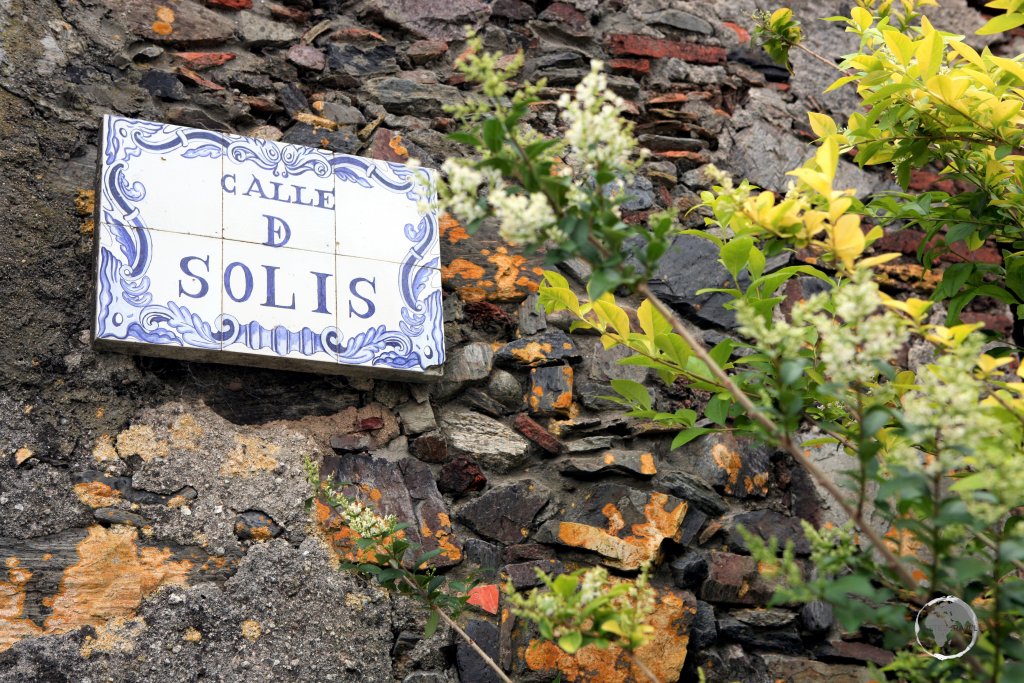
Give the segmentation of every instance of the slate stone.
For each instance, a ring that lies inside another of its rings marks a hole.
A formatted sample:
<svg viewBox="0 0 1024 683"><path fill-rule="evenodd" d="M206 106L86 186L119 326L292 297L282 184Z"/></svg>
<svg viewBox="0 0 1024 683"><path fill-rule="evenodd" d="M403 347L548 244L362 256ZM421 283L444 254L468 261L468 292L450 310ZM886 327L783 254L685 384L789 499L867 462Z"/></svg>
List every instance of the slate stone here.
<svg viewBox="0 0 1024 683"><path fill-rule="evenodd" d="M438 487L443 493L448 493L457 498L471 492L483 490L486 485L487 480L481 469L473 462L467 458L459 457L447 463L442 467L438 476Z"/></svg>
<svg viewBox="0 0 1024 683"><path fill-rule="evenodd" d="M760 608L734 610L729 616L748 626L756 628L779 628L792 625L797 621L797 614L788 610L758 607Z"/></svg>
<svg viewBox="0 0 1024 683"><path fill-rule="evenodd" d="M806 556L810 554L810 545L804 533L800 520L772 510L764 509L747 512L730 514L712 523L708 528L702 538L703 543L720 539L728 550L743 554L750 552L746 542L737 529L741 526L766 541L771 538L778 539L780 553L788 542L792 542L797 555Z"/></svg>
<svg viewBox="0 0 1024 683"><path fill-rule="evenodd" d="M279 536L283 533L283 529L266 513L256 510L249 510L236 515L234 523L234 533L240 540L255 541L266 541Z"/></svg>
<svg viewBox="0 0 1024 683"><path fill-rule="evenodd" d="M493 366L494 354L490 344L483 342L472 342L456 349L450 353L444 364L444 380L450 382L463 382L483 379L488 377Z"/></svg>
<svg viewBox="0 0 1024 683"><path fill-rule="evenodd" d="M556 455L562 452L563 446L561 442L544 427L524 413L520 413L516 417L513 423L514 428L523 435L546 452L552 455Z"/></svg>
<svg viewBox="0 0 1024 683"><path fill-rule="evenodd" d="M483 537L509 545L522 542L530 534L534 520L539 512L547 505L550 494L545 486L528 479L492 489L476 499L462 506L457 513L458 520Z"/></svg>
<svg viewBox="0 0 1024 683"><path fill-rule="evenodd" d="M596 412L621 410L622 406L605 397L617 396L610 383L585 380L577 383L579 402L585 407Z"/></svg>
<svg viewBox="0 0 1024 683"><path fill-rule="evenodd" d="M432 431L427 433L422 434L413 440L411 444L411 452L418 459L425 462L436 464L448 462L449 454L448 444L446 439L440 431Z"/></svg>
<svg viewBox="0 0 1024 683"><path fill-rule="evenodd" d="M496 365L504 367L536 367L567 362L574 363L581 361L582 357L574 341L567 334L556 330L510 342L501 348L495 356L494 361Z"/></svg>
<svg viewBox="0 0 1024 683"><path fill-rule="evenodd" d="M692 651L701 651L711 646L717 641L718 635L717 623L714 607L709 603L697 600L697 611L690 629L690 641L689 646Z"/></svg>
<svg viewBox="0 0 1024 683"><path fill-rule="evenodd" d="M373 446L373 440L371 436L365 433L350 434L333 435L330 440L330 444L332 449L339 453L355 453L368 451Z"/></svg>
<svg viewBox="0 0 1024 683"><path fill-rule="evenodd" d="M500 679L490 667L463 639L459 638L456 645L456 667L460 681L464 683L500 683ZM465 625L466 634L495 662L499 656L499 637L498 628L493 624L487 621L472 619Z"/></svg>
<svg viewBox="0 0 1024 683"><path fill-rule="evenodd" d="M406 50L406 54L414 65L423 65L445 54L448 50L448 45L446 41L432 40L421 40L415 42Z"/></svg>
<svg viewBox="0 0 1024 683"><path fill-rule="evenodd" d="M706 553L698 549L690 549L680 556L676 558L669 564L674 584L680 588L689 589L699 588L708 575L708 562Z"/></svg>
<svg viewBox="0 0 1024 683"><path fill-rule="evenodd" d="M539 569L552 577L566 572L565 564L555 559L535 560L520 563L508 564L501 569L501 581L509 580L518 591L542 585L542 581L538 577L535 570Z"/></svg>
<svg viewBox="0 0 1024 683"><path fill-rule="evenodd" d="M301 43L291 46L288 50L287 57L289 61L298 66L315 71L323 71L326 66L326 57L324 53L311 45Z"/></svg>
<svg viewBox="0 0 1024 683"><path fill-rule="evenodd" d="M611 448L613 441L613 437L605 435L598 435L594 436L586 437L565 442L565 450L569 453L583 453L598 450L605 450Z"/></svg>
<svg viewBox="0 0 1024 683"><path fill-rule="evenodd" d="M469 564L477 566L483 574L483 578L488 579L496 576L501 562L501 549L498 545L479 539L471 538L466 540L464 545L465 559Z"/></svg>
<svg viewBox="0 0 1024 683"><path fill-rule="evenodd" d="M652 13L644 14L643 17L646 23L667 26L684 31L704 35L713 35L714 27L707 21L693 14L676 9L664 9Z"/></svg>
<svg viewBox="0 0 1024 683"><path fill-rule="evenodd" d="M399 71L394 45L375 45L368 48L351 44L341 44L332 43L327 46L326 64L329 76L334 77L339 84L348 87L355 87L361 84L362 80L369 77L393 74Z"/></svg>
<svg viewBox="0 0 1024 683"><path fill-rule="evenodd" d="M425 85L406 79L389 76L370 80L365 85L366 92L390 113L431 117L444 115L444 105L455 105L463 99L460 91L453 87L439 84Z"/></svg>
<svg viewBox="0 0 1024 683"><path fill-rule="evenodd" d="M618 484L599 484L588 489L582 501L577 501L576 506L563 512L560 519L553 519L544 523L535 540L555 544L591 551L599 555L602 563L614 568L634 570L658 557L663 541L669 539L678 542L681 536L682 524L687 512L687 503L665 493L640 491Z"/></svg>
<svg viewBox="0 0 1024 683"><path fill-rule="evenodd" d="M367 455L348 454L325 457L321 471L324 478L333 475L333 481L348 483L340 489L343 494L357 499L374 508L381 514L394 514L399 521L410 525L405 530L406 538L421 546L423 552L440 549L441 553L429 561L430 566L449 567L462 561L461 543L453 533L447 508L428 466L417 460L408 457L396 462ZM343 558L356 556L352 533L333 512L318 506L318 514L330 543Z"/></svg>
<svg viewBox="0 0 1024 683"><path fill-rule="evenodd" d="M271 20L253 12L242 12L238 18L238 34L243 44L250 48L283 47L298 40L300 36L299 30L281 22Z"/></svg>
<svg viewBox="0 0 1024 683"><path fill-rule="evenodd" d="M478 388L472 388L464 392L462 399L470 408L494 418L500 418L512 412L513 411Z"/></svg>
<svg viewBox="0 0 1024 683"><path fill-rule="evenodd" d="M350 125L360 126L366 123L365 117L359 109L353 106L334 102L323 102L319 110L320 115L343 126Z"/></svg>
<svg viewBox="0 0 1024 683"><path fill-rule="evenodd" d="M772 681L784 680L802 683L868 683L877 680L866 667L846 664L830 664L805 658L769 653L764 653L762 657L767 666Z"/></svg>
<svg viewBox="0 0 1024 683"><path fill-rule="evenodd" d="M643 175L637 175L632 182L625 189L626 198L619 208L624 211L644 211L653 207L655 203L655 197L651 180L647 177Z"/></svg>
<svg viewBox="0 0 1024 683"><path fill-rule="evenodd" d="M700 438L688 444L688 458L693 462L697 475L725 494L739 498L763 497L767 495L770 472L770 451L767 447L749 440L740 440L727 433L715 433Z"/></svg>
<svg viewBox="0 0 1024 683"><path fill-rule="evenodd" d="M121 524L141 528L151 524L150 520L140 515L128 511L110 507L94 509L93 515L96 520L102 523L114 525Z"/></svg>
<svg viewBox="0 0 1024 683"><path fill-rule="evenodd" d="M309 103L305 95L297 85L289 83L283 86L277 91L277 100L285 110L289 116L294 118L296 114L309 112Z"/></svg>
<svg viewBox="0 0 1024 683"><path fill-rule="evenodd" d="M369 4L369 11L387 21L425 39L449 41L465 38L465 26L480 27L491 14L490 6L479 0L372 0Z"/></svg>
<svg viewBox="0 0 1024 683"><path fill-rule="evenodd" d="M836 639L814 649L813 654L815 658L827 661L864 662L869 662L879 666L886 666L894 660L893 652L866 643L853 641L845 641Z"/></svg>
<svg viewBox="0 0 1024 683"><path fill-rule="evenodd" d="M698 139L651 134L638 135L638 141L640 145L653 151L678 151L699 152L707 150L708 146L706 141ZM675 176L675 168L674 164L668 164L671 174Z"/></svg>
<svg viewBox="0 0 1024 683"><path fill-rule="evenodd" d="M660 475L655 479L655 486L689 502L696 508L701 510L710 516L715 517L725 513L729 508L724 499L719 495L704 481L697 476L682 472L668 472Z"/></svg>
<svg viewBox="0 0 1024 683"><path fill-rule="evenodd" d="M346 129L332 130L314 126L308 123L295 123L284 134L281 141L304 146L325 149L344 154L353 154L357 152L362 144L354 132Z"/></svg>
<svg viewBox="0 0 1024 683"><path fill-rule="evenodd" d="M752 557L717 551L708 551L708 576L701 587L700 594L701 599L714 603L727 603L748 605L765 604L774 592L774 586L761 576L757 563Z"/></svg>
<svg viewBox="0 0 1024 683"><path fill-rule="evenodd" d="M129 0L119 4L123 10L127 24L133 33L152 42L183 47L191 47L223 43L231 39L234 32L234 25L231 20L194 2L169 0L159 5L147 0ZM171 10L170 14L158 11L161 5Z"/></svg>
<svg viewBox="0 0 1024 683"><path fill-rule="evenodd" d="M744 683L778 683L778 678L770 675L764 660L758 653L745 651L740 645L733 643L723 643L702 652L700 666L706 673L706 683L735 683L740 680ZM689 680L696 680L696 673L694 668L693 678Z"/></svg>
<svg viewBox="0 0 1024 683"><path fill-rule="evenodd" d="M805 604L801 609L800 614L801 624L805 630L815 634L821 634L826 632L830 629L834 622L833 610L830 604L825 602L816 600Z"/></svg>
<svg viewBox="0 0 1024 683"><path fill-rule="evenodd" d="M534 18L536 14L535 10L529 5L521 0L495 0L492 4L492 16L502 17L519 21L522 21Z"/></svg>
<svg viewBox="0 0 1024 683"><path fill-rule="evenodd" d="M538 306L539 298L537 294L530 294L520 305L518 311L518 330L520 335L525 336L532 335L544 331L547 327L546 318L546 314L543 308Z"/></svg>
<svg viewBox="0 0 1024 683"><path fill-rule="evenodd" d="M727 310L722 306L733 299L724 293L695 294L699 289L710 288L734 287L730 275L718 261L718 249L712 242L693 235L679 235L674 237L670 246L661 260L650 284L651 290L663 300L688 318L729 330L736 327L735 315L731 310ZM749 283L749 279L741 274L740 283L744 288Z"/></svg>
<svg viewBox="0 0 1024 683"><path fill-rule="evenodd" d="M397 410L403 426L404 433L408 435L415 435L436 429L437 425L433 409L429 401L420 403L412 401L400 405Z"/></svg>
<svg viewBox="0 0 1024 683"><path fill-rule="evenodd" d="M140 79L139 84L143 87L153 96L172 101L181 101L188 98L185 88L175 73L162 71L155 68L145 72Z"/></svg>
<svg viewBox="0 0 1024 683"><path fill-rule="evenodd" d="M441 418L442 432L447 440L451 454L474 458L488 470L500 473L507 473L522 465L529 456L529 442L502 423L492 418L471 411L454 408L450 408L442 412Z"/></svg>
<svg viewBox="0 0 1024 683"><path fill-rule="evenodd" d="M567 365L554 365L532 368L530 374L530 388L527 401L531 414L538 416L553 417L569 417L573 402L573 367Z"/></svg>
<svg viewBox="0 0 1024 683"><path fill-rule="evenodd" d="M739 643L746 648L757 650L767 650L790 654L797 654L803 652L803 644L795 627L791 626L767 628L756 628L729 615L719 617L717 625L719 638Z"/></svg>
<svg viewBox="0 0 1024 683"><path fill-rule="evenodd" d="M502 562L506 564L512 564L530 561L555 559L555 551L549 546L543 544L530 542L526 542L507 546L501 549L501 554Z"/></svg>
<svg viewBox="0 0 1024 683"><path fill-rule="evenodd" d="M569 458L560 465L560 472L564 475L584 479L592 479L612 475L623 475L641 479L648 479L657 473L653 453L636 450L610 450L601 454L585 457Z"/></svg>
<svg viewBox="0 0 1024 683"><path fill-rule="evenodd" d="M514 410L522 408L524 404L523 397L524 393L521 384L510 372L495 368L492 372L486 388L488 394L507 408Z"/></svg>

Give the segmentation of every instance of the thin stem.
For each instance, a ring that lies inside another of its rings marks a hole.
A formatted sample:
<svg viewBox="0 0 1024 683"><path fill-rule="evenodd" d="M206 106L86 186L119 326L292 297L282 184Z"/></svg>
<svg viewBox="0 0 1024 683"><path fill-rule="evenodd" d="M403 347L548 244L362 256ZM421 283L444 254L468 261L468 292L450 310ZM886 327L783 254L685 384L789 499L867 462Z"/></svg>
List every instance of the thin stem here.
<svg viewBox="0 0 1024 683"><path fill-rule="evenodd" d="M672 309L653 293L646 282L641 282L637 287L638 292L647 297L655 308L670 322L674 330L691 348L697 358L701 360L720 383L733 397L751 419L758 424L812 476L837 502L843 509L845 513L861 530L910 592L915 594L919 585L904 564L893 552L878 533L846 500L839 488L824 471L805 455L789 436L781 432L778 426L753 403L745 392L740 389L711 356L701 341L692 335Z"/></svg>
<svg viewBox="0 0 1024 683"><path fill-rule="evenodd" d="M993 645L994 649L991 682L995 683L999 682L1002 654L1002 624L1000 604L1000 575L1002 531L1001 526L997 521L996 526L996 541L995 557L993 569Z"/></svg>
<svg viewBox="0 0 1024 683"><path fill-rule="evenodd" d="M660 681L657 677L643 661L633 652L628 650L624 650L627 654L634 665L641 670L652 683L660 683Z"/></svg>
<svg viewBox="0 0 1024 683"><path fill-rule="evenodd" d="M816 60L848 76L848 73L841 68L834 62L823 56L815 51L808 48L800 43L790 43L791 47L795 47Z"/></svg>
<svg viewBox="0 0 1024 683"><path fill-rule="evenodd" d="M445 612L435 605L428 602L430 608L464 640L496 674L503 683L514 683L490 656L451 618ZM403 573L402 580L426 600L426 596L422 588ZM404 572L405 570L393 560L389 563Z"/></svg>
<svg viewBox="0 0 1024 683"><path fill-rule="evenodd" d="M503 683L513 683L511 679L506 675L493 659L484 652L479 646L457 623L436 606L432 609L446 623L468 644L496 674Z"/></svg>

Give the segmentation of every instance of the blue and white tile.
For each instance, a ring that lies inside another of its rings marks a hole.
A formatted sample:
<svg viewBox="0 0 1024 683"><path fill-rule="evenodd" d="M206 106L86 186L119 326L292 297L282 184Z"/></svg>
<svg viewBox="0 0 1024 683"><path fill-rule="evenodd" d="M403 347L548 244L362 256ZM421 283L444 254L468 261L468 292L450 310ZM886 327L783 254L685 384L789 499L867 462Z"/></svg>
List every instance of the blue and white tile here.
<svg viewBox="0 0 1024 683"><path fill-rule="evenodd" d="M337 350L340 362L344 364L382 367L393 369L420 371L442 363L444 358L443 326L439 269L393 262L337 256L338 297L337 306L341 345Z"/></svg>
<svg viewBox="0 0 1024 683"><path fill-rule="evenodd" d="M335 359L326 344L334 339L337 321L335 260L334 255L288 248L273 248L258 244L224 240L223 323L228 333L223 347L225 351L313 360L334 363Z"/></svg>
<svg viewBox="0 0 1024 683"><path fill-rule="evenodd" d="M335 240L335 180L332 171L332 153L296 145L229 135L223 175L224 239L327 253L333 252Z"/></svg>
<svg viewBox="0 0 1024 683"><path fill-rule="evenodd" d="M216 324L221 311L222 244L220 239L140 228L101 224L98 228L98 271L96 337L102 339L176 346L208 350L220 350L221 343Z"/></svg>
<svg viewBox="0 0 1024 683"><path fill-rule="evenodd" d="M336 191L336 226L337 254L345 256L403 263L413 254L416 264L439 268L439 242L437 217L434 211L421 213L421 206L429 199L427 189L421 185L408 167L400 164L335 154L335 166L338 180Z"/></svg>
<svg viewBox="0 0 1024 683"><path fill-rule="evenodd" d="M103 157L100 197L100 222L117 225L127 225L208 237L221 237L223 206L220 186L225 138L222 134L160 123L106 116L104 120Z"/></svg>

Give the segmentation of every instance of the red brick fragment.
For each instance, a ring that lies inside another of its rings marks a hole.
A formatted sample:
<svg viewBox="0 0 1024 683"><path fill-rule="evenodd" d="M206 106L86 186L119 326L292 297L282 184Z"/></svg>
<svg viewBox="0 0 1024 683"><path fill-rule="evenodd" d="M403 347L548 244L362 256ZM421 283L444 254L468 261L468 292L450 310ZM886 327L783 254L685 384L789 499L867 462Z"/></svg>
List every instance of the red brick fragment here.
<svg viewBox="0 0 1024 683"><path fill-rule="evenodd" d="M217 91L224 90L224 87L199 75L199 74L184 66L177 66L177 73L201 88L212 91Z"/></svg>
<svg viewBox="0 0 1024 683"><path fill-rule="evenodd" d="M650 72L650 59L617 58L608 60L607 64L610 69L620 71L630 71L636 73L645 74Z"/></svg>
<svg viewBox="0 0 1024 683"><path fill-rule="evenodd" d="M222 65L236 58L236 54L229 52L181 52L173 54L173 56L185 62L186 66L194 70L201 70Z"/></svg>
<svg viewBox="0 0 1024 683"><path fill-rule="evenodd" d="M486 584L477 586L469 591L469 597L467 604L476 606L491 614L498 614L499 591L497 584Z"/></svg>
<svg viewBox="0 0 1024 683"><path fill-rule="evenodd" d="M380 429L384 426L384 421L381 417L371 416L359 420L358 425L358 431L368 431Z"/></svg>
<svg viewBox="0 0 1024 683"><path fill-rule="evenodd" d="M617 55L630 55L660 58L678 58L688 62L716 65L726 62L726 50L722 47L702 45L688 42L633 34L611 34L608 40L611 53Z"/></svg>
<svg viewBox="0 0 1024 683"><path fill-rule="evenodd" d="M336 41L357 40L362 40L371 39L386 43L386 39L380 34L376 32L361 28L342 28L332 32L329 38Z"/></svg>
<svg viewBox="0 0 1024 683"><path fill-rule="evenodd" d="M669 104L682 103L687 101L690 99L688 93L674 93L653 97L647 100L647 104Z"/></svg>
<svg viewBox="0 0 1024 683"><path fill-rule="evenodd" d="M252 7L252 0L206 0L207 6L216 7L222 9L231 10L235 11L249 9Z"/></svg>
<svg viewBox="0 0 1024 683"><path fill-rule="evenodd" d="M268 4L272 16L277 19L289 21L299 24L304 24L308 22L310 18L310 13L299 8L275 4Z"/></svg>
<svg viewBox="0 0 1024 683"><path fill-rule="evenodd" d="M552 21L556 21L564 24L578 33L590 30L590 24L586 16L576 8L568 4L561 2L555 2L549 6L537 17L542 20Z"/></svg>
<svg viewBox="0 0 1024 683"><path fill-rule="evenodd" d="M734 32L741 43L748 43L750 40L750 35L747 30L735 23L726 21L722 24Z"/></svg>
<svg viewBox="0 0 1024 683"><path fill-rule="evenodd" d="M563 446L559 440L541 425L530 417L525 413L521 413L516 416L513 424L514 428L521 434L544 450L551 454L556 455L562 452Z"/></svg>

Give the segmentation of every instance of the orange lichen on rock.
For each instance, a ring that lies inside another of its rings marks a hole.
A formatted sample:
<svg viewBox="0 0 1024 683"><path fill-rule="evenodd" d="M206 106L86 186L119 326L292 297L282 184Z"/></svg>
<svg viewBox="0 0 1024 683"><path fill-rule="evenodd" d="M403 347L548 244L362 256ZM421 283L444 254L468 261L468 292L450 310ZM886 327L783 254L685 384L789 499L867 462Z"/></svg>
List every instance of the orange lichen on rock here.
<svg viewBox="0 0 1024 683"><path fill-rule="evenodd" d="M767 494L768 490L768 486L767 485L769 477L768 472L765 472L754 475L753 477L744 477L744 488L748 494L753 493L757 489L763 494Z"/></svg>
<svg viewBox="0 0 1024 683"><path fill-rule="evenodd" d="M363 563L375 563L376 550L372 549L361 550L356 547L356 541L361 537L342 521L341 517L335 513L332 508L321 501L317 499L314 504L314 514L321 537L332 551L336 559L341 561ZM404 530L395 533L394 538L405 538ZM384 543L389 542L392 537L383 538Z"/></svg>
<svg viewBox="0 0 1024 683"><path fill-rule="evenodd" d="M542 342L529 342L521 347L511 350L511 354L518 360L525 364L531 365L545 361L549 358L552 352L552 347L550 343Z"/></svg>
<svg viewBox="0 0 1024 683"><path fill-rule="evenodd" d="M454 562L459 562L462 558L462 552L460 548L452 543L452 529L449 515L443 512L438 512L437 515L438 526L436 530L431 530L426 522L421 524L420 533L423 539L433 538L441 550L441 554Z"/></svg>
<svg viewBox="0 0 1024 683"><path fill-rule="evenodd" d="M96 462L101 464L110 461L115 461L119 459L119 455L109 434L102 434L97 440L92 452L93 457Z"/></svg>
<svg viewBox="0 0 1024 683"><path fill-rule="evenodd" d="M494 292L486 298L493 301L518 301L539 289L539 278L543 273L543 269L537 267L530 270L523 269L527 259L521 254L509 254L507 247L501 246L487 260L496 266L494 281Z"/></svg>
<svg viewBox="0 0 1024 683"><path fill-rule="evenodd" d="M235 434L234 438L236 446L227 455L220 469L220 474L248 477L264 471L270 471L276 468L279 464L275 457L282 448L278 445L255 437Z"/></svg>
<svg viewBox="0 0 1024 683"><path fill-rule="evenodd" d="M726 493L733 493L738 480L739 475L742 465L742 461L738 452L721 443L716 443L712 448L712 456L716 464L726 472L728 476L728 483L725 488Z"/></svg>
<svg viewBox="0 0 1024 683"><path fill-rule="evenodd" d="M91 235L94 231L95 194L95 190L88 190L82 189L77 191L74 199L75 213L80 217L84 218L80 227L81 233L85 235Z"/></svg>
<svg viewBox="0 0 1024 683"><path fill-rule="evenodd" d="M459 242L470 238L470 236L463 226L453 217L447 213L443 213L439 219L439 230L441 238L446 238L450 244L455 244Z"/></svg>
<svg viewBox="0 0 1024 683"><path fill-rule="evenodd" d="M164 6L158 6L156 9L156 18L151 27L154 33L161 35L169 35L174 31L172 25L175 20L175 13L171 8Z"/></svg>
<svg viewBox="0 0 1024 683"><path fill-rule="evenodd" d="M121 500L121 496L120 492L102 481L92 481L75 484L73 488L75 493L82 503L94 509L113 506Z"/></svg>
<svg viewBox="0 0 1024 683"><path fill-rule="evenodd" d="M176 418L169 428L170 443L176 448L181 448L186 450L195 451L199 446L200 441L204 434L204 430L191 414L183 414Z"/></svg>
<svg viewBox="0 0 1024 683"><path fill-rule="evenodd" d="M146 629L146 622L140 617L131 618L117 617L104 624L95 627L95 636L86 636L80 650L80 655L87 660L94 652L111 653L117 652L130 653L135 650L135 640Z"/></svg>
<svg viewBox="0 0 1024 683"><path fill-rule="evenodd" d="M654 462L653 453L648 452L641 454L640 459L641 464L640 473L646 475L653 475L657 474L657 469Z"/></svg>
<svg viewBox="0 0 1024 683"><path fill-rule="evenodd" d="M143 424L130 426L119 434L117 438L116 449L122 458L128 458L134 455L139 457L144 461L148 462L156 458L168 457L169 451L168 443L157 437L156 433L152 426Z"/></svg>
<svg viewBox="0 0 1024 683"><path fill-rule="evenodd" d="M562 680L572 683L623 683L648 680L646 676L620 648L613 646L603 650L591 645L580 649L573 655L569 655L549 640L532 640L521 655L529 669L552 674L560 672ZM678 680L686 658L689 638L689 626L696 612L695 601L691 595L674 590L661 592L655 609L647 623L655 628L646 645L637 649L634 656L645 664L660 682L674 683Z"/></svg>
<svg viewBox="0 0 1024 683"><path fill-rule="evenodd" d="M253 642L260 638L262 634L262 628L259 622L255 620L250 619L242 622L241 627L242 636L248 641Z"/></svg>
<svg viewBox="0 0 1024 683"><path fill-rule="evenodd" d="M165 585L185 585L192 563L186 560L171 561L171 550L148 547L138 548L138 531L132 527L118 525L107 529L100 526L90 526L87 537L77 547L79 561L65 570L57 593L54 597L51 614L45 620L46 634L63 633L85 625L98 626L114 618L133 616L144 598Z"/></svg>
<svg viewBox="0 0 1024 683"><path fill-rule="evenodd" d="M608 519L607 530L576 522L560 522L558 528L558 540L567 545L593 551L607 558L609 564L624 569L637 569L657 556L663 540L677 536L687 509L687 504L681 500L671 511L664 508L669 499L667 493L653 492L644 508L645 521L631 525L629 535L623 538L616 534L624 528L624 522L620 512L614 504L608 503L601 510Z"/></svg>

